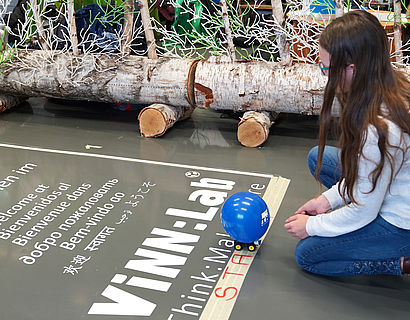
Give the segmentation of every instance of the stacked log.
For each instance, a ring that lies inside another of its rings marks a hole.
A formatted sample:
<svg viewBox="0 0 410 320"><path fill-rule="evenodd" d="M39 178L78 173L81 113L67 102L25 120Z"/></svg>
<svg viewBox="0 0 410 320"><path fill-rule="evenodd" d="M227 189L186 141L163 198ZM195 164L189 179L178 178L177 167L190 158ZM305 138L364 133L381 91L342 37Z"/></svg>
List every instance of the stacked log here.
<svg viewBox="0 0 410 320"><path fill-rule="evenodd" d="M296 64L292 66L285 66L279 63L255 61L244 62L208 61L200 61L197 66L195 76L195 103L197 107L206 108L215 110L254 111L284 112L310 114L317 114L321 108L323 91L327 78L321 75L320 71L315 65L303 64Z"/></svg>
<svg viewBox="0 0 410 320"><path fill-rule="evenodd" d="M170 59L166 58L154 59L149 59L145 57L96 54L89 54L81 56L76 56L70 53L54 52L41 50L19 52L18 57L14 58L7 66L0 68L1 93L13 95L38 96L76 100L84 100L100 102L113 103L124 101L137 104L150 104L155 102L190 108L186 86L187 77L193 60L185 59Z"/></svg>
<svg viewBox="0 0 410 320"><path fill-rule="evenodd" d="M178 121L188 118L192 114L193 109L185 109L182 107L176 107L170 106L163 104L153 104L141 110L139 114L138 118L140 125L140 132L142 136L146 137L153 138L161 136L171 127Z"/></svg>
<svg viewBox="0 0 410 320"><path fill-rule="evenodd" d="M42 50L20 51L18 57L7 66L0 68L1 93L13 95L40 96L76 100L86 100L111 103L122 101L138 104L146 104L159 103L187 108L197 107L215 110L284 112L311 114L317 114L322 104L322 93L326 80L315 65L299 64L288 67L279 63L255 61L251 62L214 62L189 59L173 59L167 58L151 59L136 56L94 55L75 56L69 53L53 52Z"/></svg>
<svg viewBox="0 0 410 320"><path fill-rule="evenodd" d="M255 111L261 113L278 113L283 112L313 115L318 114L322 104L323 91L327 78L322 76L316 65L298 64L287 66L280 63L254 61L250 62L232 61L206 61L190 59L172 59L168 58L150 59L145 57L116 55L90 54L79 56L70 53L46 50L20 51L9 64L0 68L0 105L5 106L0 111L17 103L26 97L40 96L73 100L85 100L110 103L124 101L135 104L157 104L144 110L140 117L141 132L145 136L161 136L176 121L189 117L195 107L240 112ZM249 124L240 123L239 128L250 128L251 123L259 125L264 116L253 113L253 117L243 116ZM266 121L267 125L262 125L261 137L267 135L270 124ZM410 76L410 65L402 69ZM156 128L149 128L152 124L160 125ZM253 140L250 145L257 144Z"/></svg>
<svg viewBox="0 0 410 320"><path fill-rule="evenodd" d="M239 142L243 145L249 147L257 147L264 143L267 139L269 134L269 130L273 123L274 117L265 111L262 112L250 111L245 112L238 125L237 137Z"/></svg>

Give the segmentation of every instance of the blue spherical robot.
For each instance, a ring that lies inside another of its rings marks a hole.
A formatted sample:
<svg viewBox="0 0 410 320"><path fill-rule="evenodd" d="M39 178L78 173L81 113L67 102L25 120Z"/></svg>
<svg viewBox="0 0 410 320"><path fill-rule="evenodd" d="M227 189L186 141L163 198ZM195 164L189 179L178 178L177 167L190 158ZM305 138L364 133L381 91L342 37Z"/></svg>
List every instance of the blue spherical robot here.
<svg viewBox="0 0 410 320"><path fill-rule="evenodd" d="M247 246L249 251L254 251L260 243L260 238L264 235L268 228L270 219L268 208L264 200L259 196L250 192L239 192L230 196L223 205L221 211L221 219L222 225L225 230L235 241L235 249L240 250L245 246Z"/></svg>

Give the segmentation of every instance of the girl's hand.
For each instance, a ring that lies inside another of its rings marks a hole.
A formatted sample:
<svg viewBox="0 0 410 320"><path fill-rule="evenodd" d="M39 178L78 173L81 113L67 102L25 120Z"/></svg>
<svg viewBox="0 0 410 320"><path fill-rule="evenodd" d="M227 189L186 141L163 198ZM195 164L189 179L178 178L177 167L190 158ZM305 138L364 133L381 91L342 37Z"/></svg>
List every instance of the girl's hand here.
<svg viewBox="0 0 410 320"><path fill-rule="evenodd" d="M290 217L285 221L286 223L284 226L288 233L295 237L299 239L303 239L308 237L309 235L306 231L306 225L307 221L309 218L309 216L305 214L297 214L295 215Z"/></svg>
<svg viewBox="0 0 410 320"><path fill-rule="evenodd" d="M323 195L321 195L317 197L308 201L295 212L296 214L300 214L315 215L322 214L328 212L331 208L330 204L326 197Z"/></svg>

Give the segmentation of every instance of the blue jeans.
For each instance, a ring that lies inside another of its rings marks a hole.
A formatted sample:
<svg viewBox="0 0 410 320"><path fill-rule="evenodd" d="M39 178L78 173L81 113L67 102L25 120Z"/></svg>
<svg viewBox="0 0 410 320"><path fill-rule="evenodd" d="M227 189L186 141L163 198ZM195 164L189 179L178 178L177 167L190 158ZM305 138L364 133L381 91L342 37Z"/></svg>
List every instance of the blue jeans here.
<svg viewBox="0 0 410 320"><path fill-rule="evenodd" d="M350 276L380 274L401 275L400 256L410 256L410 231L396 227L378 216L373 222L362 228L352 232L335 237L324 237L314 236L303 239L298 244L295 251L296 261L303 269L313 273L330 276ZM332 147L326 147L323 160L323 167L320 173L320 180L328 187L337 182L340 176L340 168L338 164L339 149ZM316 166L317 148L313 148L309 153L308 161L310 171L314 173Z"/></svg>
<svg viewBox="0 0 410 320"><path fill-rule="evenodd" d="M304 269L313 273L330 276L350 276L380 274L401 275L400 261L400 257L405 256L410 256L410 231L396 227L385 221L382 217L378 216L375 220L366 226L358 230L342 235L335 237L321 237L315 236L306 238L300 241L296 247L295 254L297 263Z"/></svg>
<svg viewBox="0 0 410 320"><path fill-rule="evenodd" d="M319 179L322 184L328 188L332 186L337 183L340 178L341 174L340 157L340 151L338 148L330 146L325 146L322 163L322 167L319 175ZM316 169L317 160L318 156L318 147L313 147L310 151L308 155L308 166L311 173L313 176Z"/></svg>

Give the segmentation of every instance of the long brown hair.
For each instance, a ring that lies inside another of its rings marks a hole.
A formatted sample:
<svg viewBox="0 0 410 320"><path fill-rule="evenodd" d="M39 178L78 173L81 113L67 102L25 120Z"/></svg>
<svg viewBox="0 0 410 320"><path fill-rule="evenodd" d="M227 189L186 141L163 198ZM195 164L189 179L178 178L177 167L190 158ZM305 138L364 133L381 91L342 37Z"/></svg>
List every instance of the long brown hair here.
<svg viewBox="0 0 410 320"><path fill-rule="evenodd" d="M347 204L347 198L353 203L357 203L353 195L354 186L358 177L358 163L366 137L368 126L372 125L376 128L378 136L378 145L380 152L380 161L371 174L373 192L387 159L393 171L394 161L393 157L388 151L388 129L387 124L380 116L389 119L402 129L402 135L410 133L410 84L405 75L393 68L390 61L387 37L385 31L376 17L369 13L360 10L350 12L334 20L323 32L320 37L319 43L330 55L330 63L329 76L324 95L324 100L320 115L319 146L318 164L316 170L316 179L321 169L324 147L326 142L331 116L331 108L336 95L341 105L339 146L341 150L341 178L345 184L339 184L339 192ZM343 88L346 66L354 65L353 76L350 89ZM393 178L393 174L390 178L390 184Z"/></svg>

